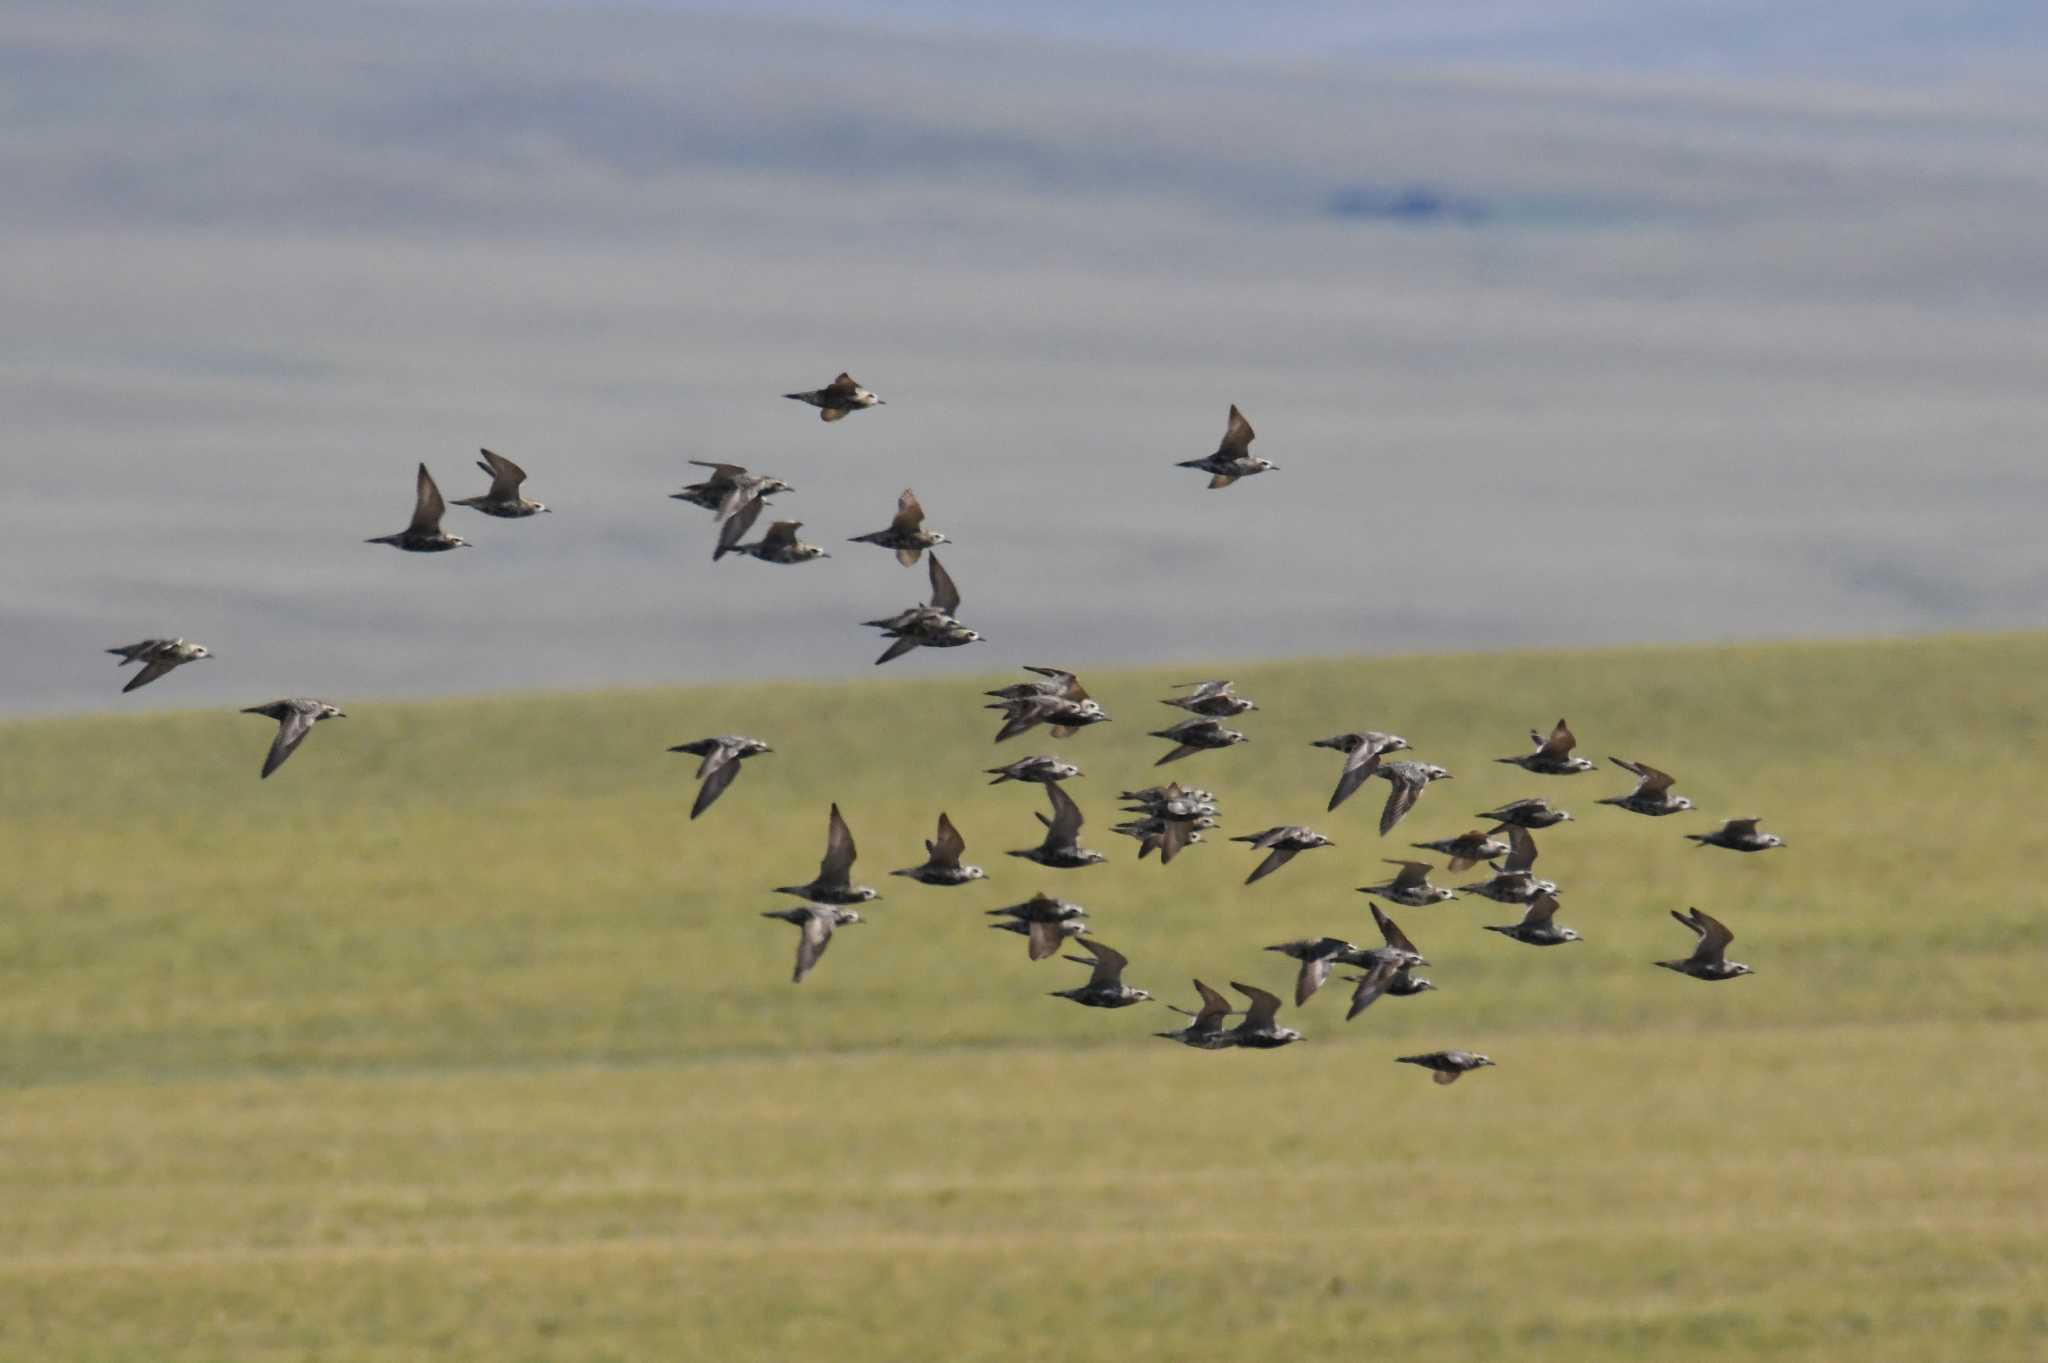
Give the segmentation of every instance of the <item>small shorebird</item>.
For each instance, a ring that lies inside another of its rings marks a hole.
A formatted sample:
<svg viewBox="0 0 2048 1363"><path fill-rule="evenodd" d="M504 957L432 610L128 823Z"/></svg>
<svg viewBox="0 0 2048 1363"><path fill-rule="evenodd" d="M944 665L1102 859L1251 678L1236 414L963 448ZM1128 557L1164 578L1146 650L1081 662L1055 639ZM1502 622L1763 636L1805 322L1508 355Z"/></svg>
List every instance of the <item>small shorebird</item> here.
<svg viewBox="0 0 2048 1363"><path fill-rule="evenodd" d="M763 911L762 916L792 923L800 929L792 983L801 983L825 951L836 928L864 921L859 913L850 909L808 904L785 910Z"/></svg>
<svg viewBox="0 0 2048 1363"><path fill-rule="evenodd" d="M1510 802L1494 810L1481 812L1476 817L1491 820L1497 824L1534 830L1541 830L1572 819L1568 812L1552 809L1547 799L1540 797L1531 797Z"/></svg>
<svg viewBox="0 0 2048 1363"><path fill-rule="evenodd" d="M983 868L960 863L965 847L964 839L945 812L941 812L938 819L936 837L926 841L927 860L919 866L892 871L891 875L904 876L927 885L943 887L957 886L985 878Z"/></svg>
<svg viewBox="0 0 2048 1363"><path fill-rule="evenodd" d="M1427 785L1433 782L1452 778L1452 774L1442 766L1412 761L1398 761L1379 765L1371 774L1387 780L1392 788L1382 812L1379 824L1380 835L1385 836L1416 804Z"/></svg>
<svg viewBox="0 0 2048 1363"><path fill-rule="evenodd" d="M915 566L924 550L949 541L943 533L922 529L925 512L913 490L906 488L899 497L897 512L887 529L851 538L849 542L868 543L893 550L899 562L907 567Z"/></svg>
<svg viewBox="0 0 2048 1363"><path fill-rule="evenodd" d="M1498 932L1519 942L1535 946L1557 945L1583 940L1573 929L1554 923L1554 915L1559 905L1552 894L1540 893L1528 902L1523 918L1518 923L1509 925L1484 925L1486 930Z"/></svg>
<svg viewBox="0 0 2048 1363"><path fill-rule="evenodd" d="M868 887L850 885L850 871L857 854L853 838L836 802L830 808L827 845L817 875L806 885L777 887L775 891L830 905L843 905L873 901L881 897L878 892Z"/></svg>
<svg viewBox="0 0 2048 1363"><path fill-rule="evenodd" d="M213 657L208 647L178 638L174 639L150 639L106 650L122 659L120 667L140 662L144 666L121 688L124 694L138 689L164 676L186 663Z"/></svg>
<svg viewBox="0 0 2048 1363"><path fill-rule="evenodd" d="M445 510L445 502L426 466L422 462L418 468L416 483L416 503L412 521L405 530L391 535L370 538L364 542L387 544L411 552L438 552L460 547L471 547L468 541L443 531L440 526Z"/></svg>
<svg viewBox="0 0 2048 1363"><path fill-rule="evenodd" d="M1209 485L1211 489L1225 488L1240 478L1278 469L1268 460L1250 455L1249 446L1255 436L1253 429L1236 406L1231 405L1225 435L1215 452L1198 460L1180 461L1176 466L1201 470L1212 475Z"/></svg>
<svg viewBox="0 0 2048 1363"><path fill-rule="evenodd" d="M1013 781L1050 784L1085 775L1079 767L1046 755L1033 755L996 768L986 769L985 773L997 777L990 785Z"/></svg>
<svg viewBox="0 0 2048 1363"><path fill-rule="evenodd" d="M550 510L546 505L522 496L521 487L527 476L520 466L488 449L482 449L478 465L492 480L488 491L480 496L455 500L454 505L469 507L499 518L524 518Z"/></svg>
<svg viewBox="0 0 2048 1363"><path fill-rule="evenodd" d="M1007 854L1029 860L1050 869L1076 869L1100 864L1108 859L1103 853L1078 846L1078 836L1084 820L1080 809L1059 785L1049 784L1044 787L1051 803L1052 813L1037 812L1037 816L1046 829L1042 843L1035 848L1012 850Z"/></svg>
<svg viewBox="0 0 2048 1363"><path fill-rule="evenodd" d="M1669 793L1674 777L1648 765L1610 756L1612 764L1638 777L1637 786L1626 796L1602 798L1597 802L1616 806L1645 816L1658 817L1692 810L1694 806L1690 799Z"/></svg>
<svg viewBox="0 0 2048 1363"><path fill-rule="evenodd" d="M1257 834L1241 835L1230 840L1250 843L1254 850L1268 852L1266 858L1253 870L1244 883L1249 885L1278 870L1300 852L1334 846L1333 842L1325 836L1305 826L1275 826Z"/></svg>
<svg viewBox="0 0 2048 1363"><path fill-rule="evenodd" d="M1594 770L1595 764L1587 759L1570 755L1577 741L1565 720L1561 718L1547 738L1535 729L1530 731L1531 740L1536 746L1533 752L1518 756L1498 758L1499 762L1515 765L1533 773L1553 775L1570 775Z"/></svg>
<svg viewBox="0 0 2048 1363"><path fill-rule="evenodd" d="M1432 1070L1434 1082L1440 1085L1451 1084L1464 1074L1478 1068L1491 1066L1496 1063L1488 1057L1461 1050L1443 1050L1416 1055L1399 1057L1396 1062L1413 1064Z"/></svg>
<svg viewBox="0 0 2048 1363"><path fill-rule="evenodd" d="M1375 774L1383 757L1389 753L1409 749L1409 742L1401 736L1373 731L1344 733L1313 742L1312 746L1334 749L1347 755L1337 786L1327 806L1327 811L1333 811L1344 802L1368 779Z"/></svg>
<svg viewBox="0 0 2048 1363"><path fill-rule="evenodd" d="M1085 985L1061 991L1051 991L1051 996L1065 998L1087 1007L1115 1009L1130 1006L1152 998L1148 991L1128 986L1122 982L1122 973L1129 961L1122 953L1084 936L1077 944L1089 953L1089 957L1068 957L1064 959L1093 966L1091 977Z"/></svg>
<svg viewBox="0 0 2048 1363"><path fill-rule="evenodd" d="M1279 997L1266 990L1233 981L1230 987L1251 1000L1243 1021L1228 1033L1231 1045L1255 1049L1275 1049L1303 1039L1301 1032L1277 1025L1277 1014L1281 1004Z"/></svg>
<svg viewBox="0 0 2048 1363"><path fill-rule="evenodd" d="M670 747L668 751L699 756L702 760L696 774L701 783L689 817L694 820L712 805L736 778L744 759L773 751L765 742L744 736L730 735L702 739Z"/></svg>
<svg viewBox="0 0 2048 1363"><path fill-rule="evenodd" d="M1057 899L1041 891L1018 904L987 911L986 916L1012 919L1014 923L991 925L1010 931L1023 931L1029 942L1028 958L1036 962L1056 954L1068 937L1080 935L1085 929L1081 921L1088 913L1082 906Z"/></svg>
<svg viewBox="0 0 2048 1363"><path fill-rule="evenodd" d="M1726 950L1734 935L1725 925L1696 908L1689 908L1686 914L1672 911L1672 917L1697 935L1699 939L1692 954L1684 959L1655 961L1657 966L1701 980L1720 981L1753 973L1752 966L1724 959Z"/></svg>
<svg viewBox="0 0 2048 1363"><path fill-rule="evenodd" d="M1507 855L1511 850L1508 844L1477 828L1455 837L1413 844L1416 849L1436 851L1450 858L1449 869L1454 872L1462 872L1477 864Z"/></svg>
<svg viewBox="0 0 2048 1363"><path fill-rule="evenodd" d="M1720 828L1708 834L1685 834L1684 836L1702 846L1713 846L1744 852L1758 852L1786 846L1780 836L1758 832L1759 816L1726 821Z"/></svg>
<svg viewBox="0 0 2048 1363"><path fill-rule="evenodd" d="M793 491L792 486L778 479L750 474L743 466L692 459L691 464L713 470L711 478L686 486L670 497L719 513L721 521L746 500L767 498L780 493Z"/></svg>
<svg viewBox="0 0 2048 1363"><path fill-rule="evenodd" d="M838 421L849 413L885 403L871 392L860 386L848 373L842 371L832 383L819 390L786 394L787 398L804 402L820 409L820 418L826 422Z"/></svg>
<svg viewBox="0 0 2048 1363"><path fill-rule="evenodd" d="M261 770L259 779L266 778L279 768L306 738L316 723L332 718L347 717L345 713L333 705L311 698L286 698L243 709L242 713L259 714L277 721L279 727Z"/></svg>
<svg viewBox="0 0 2048 1363"><path fill-rule="evenodd" d="M1198 717L1188 719L1160 731L1152 731L1150 736L1166 739L1178 745L1153 765L1164 765L1201 751L1218 750L1249 741L1241 731L1223 728L1216 720Z"/></svg>
<svg viewBox="0 0 2048 1363"><path fill-rule="evenodd" d="M1257 704L1248 698L1234 694L1229 679L1174 684L1177 689L1190 689L1189 694L1165 699L1161 703L1186 710L1193 714L1214 719L1228 718L1257 709Z"/></svg>
<svg viewBox="0 0 2048 1363"><path fill-rule="evenodd" d="M1401 869L1392 880L1373 886L1359 887L1359 892L1380 895L1406 907L1422 908L1457 897L1454 891L1429 884L1430 864L1392 859L1382 859Z"/></svg>
<svg viewBox="0 0 2048 1363"><path fill-rule="evenodd" d="M1195 1049L1214 1050L1227 1048L1231 1044L1222 1026L1223 1020L1231 1014L1228 1000L1197 978L1192 982L1202 1000L1201 1009L1192 1012L1170 1004L1170 1008L1192 1019L1190 1024L1178 1030L1153 1033L1158 1037L1175 1041Z"/></svg>

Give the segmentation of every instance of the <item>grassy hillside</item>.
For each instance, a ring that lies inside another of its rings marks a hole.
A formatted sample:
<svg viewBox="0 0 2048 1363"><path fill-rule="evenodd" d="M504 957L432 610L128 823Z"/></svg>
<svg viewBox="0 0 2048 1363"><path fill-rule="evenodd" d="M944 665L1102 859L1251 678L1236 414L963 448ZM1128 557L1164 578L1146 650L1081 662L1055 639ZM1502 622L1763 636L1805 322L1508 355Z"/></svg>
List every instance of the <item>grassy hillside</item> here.
<svg viewBox="0 0 2048 1363"><path fill-rule="evenodd" d="M1108 832L1116 790L1152 780L1164 684L1194 673L1088 675L1116 721L1055 745L1041 731L996 749L974 685L917 681L915 657L874 681L386 705L352 697L273 780L255 780L271 726L228 712L0 725L0 1358L59 1360L787 1358L1061 1360L1403 1349L1436 1358L2038 1358L2048 1353L2048 1275L2044 1275L2043 905L2024 877L2048 849L2029 808L2044 775L2044 635L1857 644L1314 662L1227 668L1259 704L1246 746L1164 769L1218 791L1229 834L1302 820L1339 841L1246 890L1255 853L1216 837L1163 869ZM1310 1040L1281 1053L1199 1055L1148 1037L1178 1020L1155 1004L1108 1015L1043 997L1081 972L1027 959L978 912L1046 888L1090 907L1098 936L1132 956L1131 982L1190 1003L1189 975L1284 984L1292 964L1258 948L1312 932L1371 938L1363 885L1413 841L1472 827L1471 812L1529 792L1559 797L1580 819L1538 839L1584 945L1539 952L1478 930L1513 915L1479 898L1399 913L1442 990L1343 1022L1341 992L1286 1015ZM857 878L887 895L800 988L786 982L795 932L757 914L814 870L834 798L860 841ZM1539 778L1490 762L1563 713L1593 756L1634 756L1672 769L1704 813L1652 821L1596 805L1625 775ZM1388 840L1374 834L1381 783L1325 816L1338 758L1308 740L1359 726L1396 729L1453 772ZM1036 841L1038 787L986 787L981 767L1054 747L1089 772L1070 786L1111 866L1060 874L1002 855ZM1688 944L1664 911L1694 903L1729 920L1757 977L1709 987L1649 967ZM687 822L693 764L668 744L735 730L774 742L702 821ZM916 861L943 806L992 880L943 892L885 874ZM1756 813L1792 847L1756 857L1692 848L1679 834ZM1392 1056L1452 1044L1490 1052L1500 1067L1443 1090Z"/></svg>

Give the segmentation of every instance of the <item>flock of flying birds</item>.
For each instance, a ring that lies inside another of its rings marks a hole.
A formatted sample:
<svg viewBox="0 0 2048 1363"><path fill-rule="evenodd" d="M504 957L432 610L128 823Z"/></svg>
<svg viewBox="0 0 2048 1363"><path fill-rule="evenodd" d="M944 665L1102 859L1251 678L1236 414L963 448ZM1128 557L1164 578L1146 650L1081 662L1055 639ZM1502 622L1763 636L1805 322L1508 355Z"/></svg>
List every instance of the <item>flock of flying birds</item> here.
<svg viewBox="0 0 2048 1363"><path fill-rule="evenodd" d="M1360 892L1421 909L1471 893L1522 910L1518 921L1485 927L1526 946L1556 946L1582 939L1557 921L1560 887L1535 875L1535 833L1573 819L1543 797L1529 797L1480 813L1485 826L1411 846L1441 855L1455 874L1484 864L1490 875L1454 889L1432 885L1430 862L1389 858L1397 874ZM1150 1000L1152 993L1123 983L1128 958L1090 935L1085 907L1039 892L1020 903L988 911L993 928L1024 936L1033 962L1060 955L1091 968L1088 980L1052 994L1091 1008L1119 1009ZM1362 947L1339 937L1306 938L1266 947L1297 962L1293 1004L1303 1007L1339 966L1354 970L1347 1022L1382 997L1414 997L1438 987L1413 972L1430 964L1391 917L1372 903L1382 945ZM930 600L869 624L891 640L877 666L922 647L954 648L983 638L956 618L962 596L934 550L947 536L924 528L923 506L907 488L888 527L852 539L888 549L907 567L928 556ZM801 522L773 521L760 540L745 540L772 496L794 490L786 483L730 464L693 461L711 474L671 496L717 513L714 561L734 553L785 566L829 555L796 539ZM852 882L855 842L836 802L830 809L825 853L811 882L777 887L802 903L763 914L799 928L793 981L801 982L819 962L837 929L864 921L854 907L882 896ZM1391 757L1412 747L1398 734L1362 730L1315 741L1345 758L1326 810L1333 812L1375 777L1389 786L1377 825L1385 837L1412 811L1432 784L1453 778L1441 765ZM1111 718L1072 671L1030 665L1031 679L985 693L1004 718L994 738L1000 744L1039 727L1061 740ZM1125 820L1112 827L1165 864L1220 825L1220 808L1212 791L1176 783L1120 792ZM1109 859L1079 844L1084 815L1062 784L1083 774L1078 765L1033 754L988 770L992 783L1037 783L1050 802L1040 843L1008 853L1049 870L1081 870ZM1238 1025L1229 999L1198 979L1192 982L1201 1002L1184 1027L1154 1034L1200 1050L1282 1048L1303 1034L1279 1023L1281 997L1254 984L1230 983L1248 1001ZM1189 716L1150 735L1172 745L1155 766L1242 744L1247 735L1221 722L1258 709L1226 679L1183 684L1164 702ZM700 759L691 820L703 815L735 781L746 760L773 752L761 739L726 734L671 747ZM1751 966L1725 958L1733 933L1697 908L1671 915L1697 938L1691 955L1653 963L1697 980L1722 981L1752 973ZM289 697L246 708L279 725L260 772L267 779L297 750L318 723L345 713L320 699ZM441 528L447 505L424 463L418 468L413 518L403 531L367 540L419 554L469 546ZM930 887L953 888L988 878L982 868L962 863L966 841L943 811L923 863L891 872ZM1209 473L1211 490L1278 467L1249 453L1254 431L1235 405L1214 453L1177 465ZM486 449L478 465L491 480L487 492L453 503L498 518L523 519L549 510L523 494L524 469ZM1611 758L1636 781L1630 792L1598 801L1641 816L1660 817L1692 811L1693 801L1672 792L1673 776L1643 762ZM1333 840L1305 825L1282 825L1233 837L1262 855L1244 883L1253 884ZM1560 777L1595 771L1562 718L1548 734L1531 730L1532 751L1497 759L1534 775ZM203 644L154 638L108 650L139 669L122 690L133 691L211 653ZM822 389L785 395L817 408L826 423L883 402L844 373ZM1685 836L1699 845L1757 853L1786 845L1751 817ZM1483 1054L1446 1049L1396 1059L1430 1069L1440 1085L1495 1062Z"/></svg>

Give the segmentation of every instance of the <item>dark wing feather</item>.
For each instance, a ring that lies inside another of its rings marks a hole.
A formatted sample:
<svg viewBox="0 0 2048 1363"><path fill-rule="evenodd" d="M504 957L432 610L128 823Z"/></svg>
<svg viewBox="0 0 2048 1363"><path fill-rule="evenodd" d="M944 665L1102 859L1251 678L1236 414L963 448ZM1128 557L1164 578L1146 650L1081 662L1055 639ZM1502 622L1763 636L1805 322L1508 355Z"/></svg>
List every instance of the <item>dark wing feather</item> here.
<svg viewBox="0 0 2048 1363"><path fill-rule="evenodd" d="M279 717L279 727L261 770L261 778L266 778L281 766L304 740L313 726L314 720L310 715L296 709L289 709Z"/></svg>
<svg viewBox="0 0 2048 1363"><path fill-rule="evenodd" d="M729 760L713 768L702 782L693 804L689 817L694 820L710 807L736 778L742 768L738 760Z"/></svg>
<svg viewBox="0 0 2048 1363"><path fill-rule="evenodd" d="M821 860L818 881L821 886L844 890L850 884L850 869L856 857L854 841L835 801L831 807L829 819L827 848Z"/></svg>
<svg viewBox="0 0 2048 1363"><path fill-rule="evenodd" d="M929 572L932 591L931 606L949 616L957 612L961 599L960 594L950 575L944 568L935 552L929 558Z"/></svg>
<svg viewBox="0 0 2048 1363"><path fill-rule="evenodd" d="M445 512L445 503L434 480L423 462L418 467L415 511L409 528L414 531L432 532L437 530Z"/></svg>

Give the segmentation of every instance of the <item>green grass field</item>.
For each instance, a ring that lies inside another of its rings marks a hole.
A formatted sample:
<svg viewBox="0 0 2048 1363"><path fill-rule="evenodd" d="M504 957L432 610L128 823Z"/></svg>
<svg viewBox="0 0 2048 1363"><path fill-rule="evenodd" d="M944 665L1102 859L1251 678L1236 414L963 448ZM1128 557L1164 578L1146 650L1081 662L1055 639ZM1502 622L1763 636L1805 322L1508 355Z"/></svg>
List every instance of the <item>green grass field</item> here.
<svg viewBox="0 0 2048 1363"><path fill-rule="evenodd" d="M44 1363L281 1360L1061 1360L1239 1358L1983 1360L2048 1358L2048 917L2039 889L2048 635L1844 644L1329 661L1226 668L1260 704L1247 746L1164 769L1219 792L1228 834L1303 820L1339 841L1246 890L1255 853L1215 837L1164 869L1109 832L1116 790L1151 781L1167 672L1088 675L1116 721L1054 746L1042 730L998 749L972 684L917 680L917 657L875 681L386 704L352 697L272 781L255 780L271 726L229 711L0 725L0 1358ZM1584 945L1538 951L1478 930L1513 914L1479 898L1398 913L1442 989L1344 1022L1341 986L1282 1016L1309 1038L1284 1052L1199 1054L1149 1037L1179 1020L1156 1004L1105 1014L1044 997L1082 972L1026 956L978 912L1047 889L1090 906L1097 935L1131 955L1130 982L1191 1004L1190 975L1285 985L1293 965L1260 946L1322 931L1371 940L1363 885L1410 842L1472 827L1471 812L1531 792L1558 797L1580 820L1538 839ZM757 915L814 868L834 798L860 841L857 877L887 895L799 988L787 983L795 931ZM1397 729L1453 772L1388 840L1373 831L1383 784L1325 816L1338 758L1308 740L1359 726ZM1648 820L1594 803L1629 786L1623 773L1541 779L1492 762L1565 713L1594 757L1615 753L1672 768L1703 814ZM1070 785L1110 866L1057 874L1002 855L1036 841L1038 787L984 785L983 766L1055 747L1089 772ZM1728 920L1756 977L1707 986L1649 966L1690 946L1665 911L1694 903ZM735 730L775 742L702 821L687 822L694 764L668 744ZM947 892L886 875L916 861L943 805L992 880ZM1757 857L1693 848L1679 834L1753 812L1792 846ZM1393 1056L1453 1044L1489 1052L1500 1065L1445 1089Z"/></svg>

